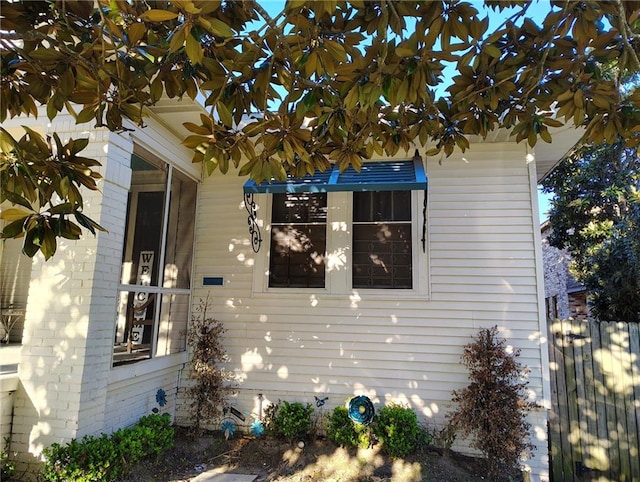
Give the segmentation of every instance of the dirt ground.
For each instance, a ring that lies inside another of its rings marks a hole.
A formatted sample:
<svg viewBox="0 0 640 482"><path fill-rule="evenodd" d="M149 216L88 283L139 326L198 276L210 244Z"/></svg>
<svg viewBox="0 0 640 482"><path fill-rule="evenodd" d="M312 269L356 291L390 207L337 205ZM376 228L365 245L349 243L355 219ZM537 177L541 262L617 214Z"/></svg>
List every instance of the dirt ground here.
<svg viewBox="0 0 640 482"><path fill-rule="evenodd" d="M257 475L258 482L309 482L314 481L337 482L474 482L485 481L481 461L452 453L445 457L434 449L426 449L403 460L393 460L385 456L375 447L365 450L345 450L324 439L315 440L292 445L278 440L238 435L226 441L220 433L212 433L196 438L190 436L188 432L178 428L174 447L165 453L156 461L146 461L138 465L123 482L181 482L188 481L204 471L224 467L227 472L231 472Z"/></svg>

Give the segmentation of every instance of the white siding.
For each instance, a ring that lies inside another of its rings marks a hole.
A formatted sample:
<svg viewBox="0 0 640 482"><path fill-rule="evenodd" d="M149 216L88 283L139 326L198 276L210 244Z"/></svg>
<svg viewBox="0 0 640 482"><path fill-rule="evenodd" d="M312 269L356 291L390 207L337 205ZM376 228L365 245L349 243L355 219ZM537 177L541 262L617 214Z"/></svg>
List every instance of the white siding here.
<svg viewBox="0 0 640 482"><path fill-rule="evenodd" d="M269 234L261 227L264 241L260 253L254 256L248 236L247 213L243 207L242 178L215 174L202 185L196 244L194 303L208 295L212 301L211 316L221 320L226 328L225 345L231 360L228 367L237 373L239 391L233 404L249 416L248 424L258 415L258 394L263 394L267 402L281 400L314 402L314 396L329 397L325 410L329 410L356 394L368 394L378 406L393 400L410 404L430 426L440 426L450 406L451 391L467 385L467 372L459 362L463 347L480 328L497 325L512 347L523 350L520 360L531 368L530 385L532 399L543 401L544 335L540 333L536 259L537 219L533 220L532 168L526 164L522 147L507 143L475 144L466 154L427 163L429 182L428 207L428 255L429 291L408 296L397 292L369 295L364 291L326 294L320 290L295 293L289 291L254 293L253 276L265 276L253 266L269 266L259 259L269 251ZM533 467L535 473L546 451L544 416L542 411L535 420L539 447ZM224 286L202 286L203 276L223 276ZM269 221L262 197L258 196L261 222ZM414 214L415 222L422 226L422 211Z"/></svg>

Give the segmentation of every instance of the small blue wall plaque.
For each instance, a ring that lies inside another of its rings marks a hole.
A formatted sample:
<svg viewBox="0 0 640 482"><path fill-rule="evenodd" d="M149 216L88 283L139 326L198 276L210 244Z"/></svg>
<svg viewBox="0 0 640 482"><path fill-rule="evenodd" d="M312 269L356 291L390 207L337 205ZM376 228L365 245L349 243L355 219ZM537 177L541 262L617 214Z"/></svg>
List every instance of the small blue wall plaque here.
<svg viewBox="0 0 640 482"><path fill-rule="evenodd" d="M203 286L223 286L223 277L203 277Z"/></svg>

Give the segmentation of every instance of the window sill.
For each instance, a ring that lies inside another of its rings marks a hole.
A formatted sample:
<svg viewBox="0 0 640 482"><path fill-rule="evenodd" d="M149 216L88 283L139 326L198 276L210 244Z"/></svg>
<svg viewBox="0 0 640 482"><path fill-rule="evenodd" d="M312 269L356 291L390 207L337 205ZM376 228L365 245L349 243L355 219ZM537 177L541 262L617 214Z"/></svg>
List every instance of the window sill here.
<svg viewBox="0 0 640 482"><path fill-rule="evenodd" d="M142 377L156 372L172 368L182 368L180 365L186 364L188 358L187 351L179 353L137 362L132 364L117 366L111 368L109 384L138 377Z"/></svg>
<svg viewBox="0 0 640 482"><path fill-rule="evenodd" d="M266 291L253 291L253 299L267 299L276 296L282 296L291 298L298 297L307 297L311 296L319 298L330 299L347 299L351 300L355 298L362 300L365 299L391 299L418 300L422 301L430 299L429 293L425 291L411 290L391 289L354 289L348 292L338 293L318 289L282 288L280 289L272 288Z"/></svg>

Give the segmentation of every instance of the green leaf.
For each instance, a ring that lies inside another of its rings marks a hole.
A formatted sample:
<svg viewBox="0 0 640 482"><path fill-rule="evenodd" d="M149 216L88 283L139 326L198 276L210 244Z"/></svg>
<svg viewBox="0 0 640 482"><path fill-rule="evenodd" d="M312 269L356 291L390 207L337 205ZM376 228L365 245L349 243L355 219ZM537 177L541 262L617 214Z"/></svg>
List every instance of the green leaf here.
<svg viewBox="0 0 640 482"><path fill-rule="evenodd" d="M208 20L211 26L211 31L216 35L222 37L233 37L234 34L232 29L224 22L216 18L210 18Z"/></svg>
<svg viewBox="0 0 640 482"><path fill-rule="evenodd" d="M56 237L52 229L47 226L43 226L43 234L40 248L46 260L50 259L54 255L56 251L57 246Z"/></svg>
<svg viewBox="0 0 640 482"><path fill-rule="evenodd" d="M149 22L162 22L179 18L178 17L178 13L165 10L151 9L141 14L139 18L144 21Z"/></svg>
<svg viewBox="0 0 640 482"><path fill-rule="evenodd" d="M501 50L495 46L490 44L485 44L483 47L483 51L487 53L490 57L497 58L501 58L502 54Z"/></svg>
<svg viewBox="0 0 640 482"><path fill-rule="evenodd" d="M2 233L2 238L8 238L6 239L16 238L22 235L24 230L25 218L19 219L8 224L3 228Z"/></svg>
<svg viewBox="0 0 640 482"><path fill-rule="evenodd" d="M204 54L200 41L194 37L194 33L192 30L192 33L186 37L186 52L188 56L192 63L197 64L201 64Z"/></svg>
<svg viewBox="0 0 640 482"><path fill-rule="evenodd" d="M15 139L7 132L4 128L0 127L0 152L4 153L8 153L14 150L16 143Z"/></svg>
<svg viewBox="0 0 640 482"><path fill-rule="evenodd" d="M222 102L218 102L216 105L217 111L223 124L228 127L233 127L233 120L232 115L226 105Z"/></svg>

